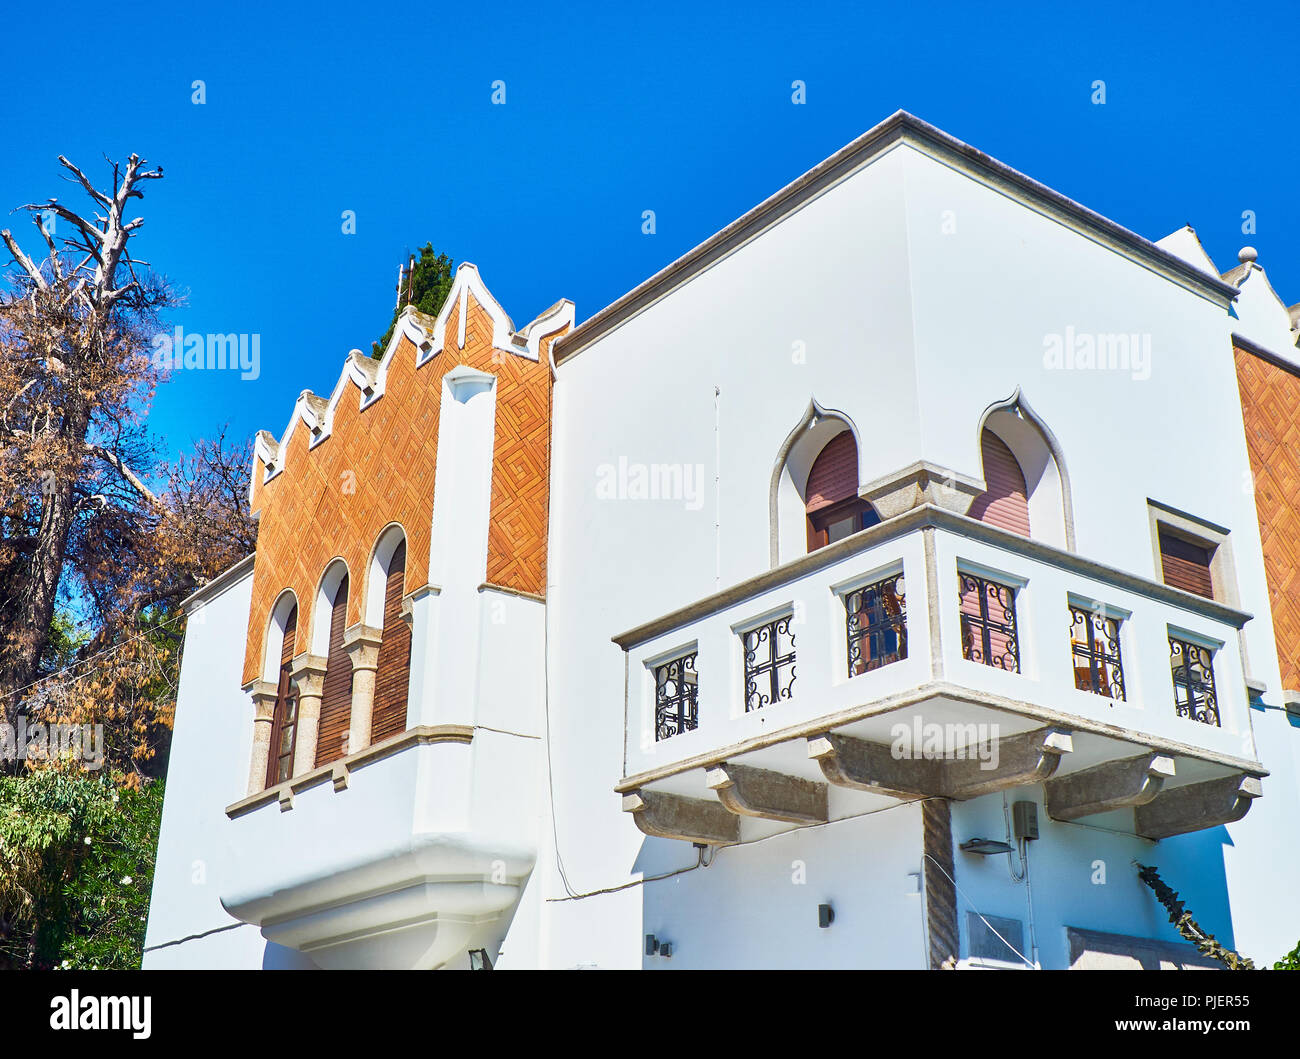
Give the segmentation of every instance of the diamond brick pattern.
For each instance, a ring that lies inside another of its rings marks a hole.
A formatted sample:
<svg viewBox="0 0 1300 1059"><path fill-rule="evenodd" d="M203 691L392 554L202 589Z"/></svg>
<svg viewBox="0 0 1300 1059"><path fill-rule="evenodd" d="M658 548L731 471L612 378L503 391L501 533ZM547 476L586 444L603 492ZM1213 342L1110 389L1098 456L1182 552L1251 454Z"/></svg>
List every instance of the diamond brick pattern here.
<svg viewBox="0 0 1300 1059"><path fill-rule="evenodd" d="M310 433L299 420L282 455L284 470L254 491L261 513L244 671L245 684L259 674L271 607L284 590L292 589L300 603L313 601L327 565L338 556L348 564L352 586L347 605L347 625L361 621L368 561L381 531L392 522L402 524L408 540L405 592L427 586L438 428L443 375L462 364L496 375L498 381L487 565L487 582L538 596L545 594L551 403L550 344L562 331L541 339L539 361L492 348L492 319L470 291L467 295L466 346L457 348L460 306L453 304L445 326L445 347L417 370L415 346L403 336L388 366L383 397L361 412L358 390L349 384L335 410L330 436L310 450ZM305 605L299 616L301 642L309 643L313 606ZM265 468L255 460L255 481L260 483Z"/></svg>
<svg viewBox="0 0 1300 1059"><path fill-rule="evenodd" d="M1300 405L1300 377L1241 348L1234 350L1256 501L1277 649L1284 688L1300 688L1300 418L1295 414Z"/></svg>

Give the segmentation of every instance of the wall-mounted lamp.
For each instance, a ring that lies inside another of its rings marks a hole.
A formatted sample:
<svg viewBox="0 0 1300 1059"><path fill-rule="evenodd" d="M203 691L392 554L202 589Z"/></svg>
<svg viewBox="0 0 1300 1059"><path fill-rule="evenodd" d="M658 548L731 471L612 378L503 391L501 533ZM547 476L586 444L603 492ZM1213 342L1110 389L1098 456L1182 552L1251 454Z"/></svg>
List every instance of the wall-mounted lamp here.
<svg viewBox="0 0 1300 1059"><path fill-rule="evenodd" d="M985 856L1012 853L1012 847L1007 843L1002 841L983 838L973 838L960 844L960 849L964 852Z"/></svg>
<svg viewBox="0 0 1300 1059"><path fill-rule="evenodd" d="M649 934L645 936L645 956L650 957L658 955L664 958L671 958L672 954L672 942L661 942L654 934Z"/></svg>

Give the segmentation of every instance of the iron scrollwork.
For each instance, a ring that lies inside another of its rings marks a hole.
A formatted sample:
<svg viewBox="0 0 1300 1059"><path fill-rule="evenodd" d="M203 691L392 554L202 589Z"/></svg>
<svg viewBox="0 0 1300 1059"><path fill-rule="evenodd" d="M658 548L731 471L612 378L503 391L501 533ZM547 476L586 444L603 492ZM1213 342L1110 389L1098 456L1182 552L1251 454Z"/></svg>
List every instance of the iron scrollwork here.
<svg viewBox="0 0 1300 1059"><path fill-rule="evenodd" d="M694 730L698 723L698 686L697 653L693 652L655 667L656 705L655 734L656 741L663 740L686 731Z"/></svg>
<svg viewBox="0 0 1300 1059"><path fill-rule="evenodd" d="M976 575L959 571L963 657L971 661L1012 672L1020 673L1020 661L1015 606L1016 589Z"/></svg>
<svg viewBox="0 0 1300 1059"><path fill-rule="evenodd" d="M904 574L899 573L845 595L848 663L849 675L855 676L908 657Z"/></svg>
<svg viewBox="0 0 1300 1059"><path fill-rule="evenodd" d="M1071 622L1070 629L1071 646L1076 688L1121 701L1126 700L1120 637L1121 620L1107 615L1103 608L1086 608L1070 605Z"/></svg>
<svg viewBox="0 0 1300 1059"><path fill-rule="evenodd" d="M750 712L791 697L795 678L795 637L791 629L793 615L784 615L744 633L742 639L746 685L746 711Z"/></svg>
<svg viewBox="0 0 1300 1059"><path fill-rule="evenodd" d="M1170 635L1169 639L1172 676L1174 688L1175 705L1178 715L1214 726L1221 726L1213 668L1213 652L1208 648Z"/></svg>

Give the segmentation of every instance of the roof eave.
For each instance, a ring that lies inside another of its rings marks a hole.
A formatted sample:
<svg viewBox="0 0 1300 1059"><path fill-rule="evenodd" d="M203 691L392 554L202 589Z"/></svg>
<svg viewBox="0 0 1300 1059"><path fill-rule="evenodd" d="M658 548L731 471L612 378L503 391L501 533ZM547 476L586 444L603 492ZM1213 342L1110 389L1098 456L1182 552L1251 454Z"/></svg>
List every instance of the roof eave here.
<svg viewBox="0 0 1300 1059"><path fill-rule="evenodd" d="M587 320L553 345L557 366L738 246L774 221L796 209L849 172L903 140L957 159L1045 208L1046 213L1071 226L1099 236L1142 259L1153 268L1226 306L1239 293L1235 286L1205 274L1176 255L907 112L899 110Z"/></svg>

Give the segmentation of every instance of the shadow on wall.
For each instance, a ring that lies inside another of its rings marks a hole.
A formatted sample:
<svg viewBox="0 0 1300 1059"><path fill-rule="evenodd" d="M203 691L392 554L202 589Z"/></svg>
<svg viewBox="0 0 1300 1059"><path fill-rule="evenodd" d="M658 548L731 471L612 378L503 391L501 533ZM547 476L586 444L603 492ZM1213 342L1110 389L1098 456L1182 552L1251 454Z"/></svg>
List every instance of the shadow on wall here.
<svg viewBox="0 0 1300 1059"><path fill-rule="evenodd" d="M306 955L296 950L268 941L264 951L262 963L262 970L316 970L320 969Z"/></svg>
<svg viewBox="0 0 1300 1059"><path fill-rule="evenodd" d="M1199 926L1228 948L1236 949L1226 870L1226 849L1235 846L1225 825L1161 840L1143 862L1157 866L1161 877L1178 895ZM1140 883L1155 916L1164 924L1169 916L1152 891ZM1165 927L1170 940L1181 939L1173 925Z"/></svg>

